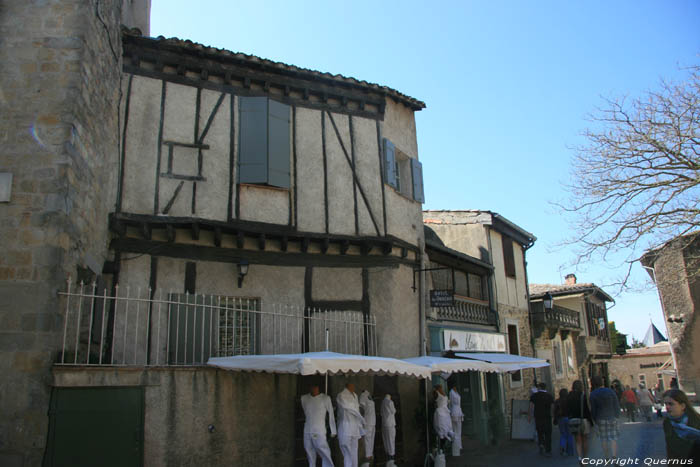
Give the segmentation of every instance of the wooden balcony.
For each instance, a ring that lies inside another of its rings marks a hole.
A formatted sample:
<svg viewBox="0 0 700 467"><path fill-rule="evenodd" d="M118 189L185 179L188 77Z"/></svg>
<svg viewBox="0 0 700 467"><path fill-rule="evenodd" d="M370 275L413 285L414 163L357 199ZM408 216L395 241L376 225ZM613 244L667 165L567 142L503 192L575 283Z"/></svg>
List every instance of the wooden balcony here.
<svg viewBox="0 0 700 467"><path fill-rule="evenodd" d="M542 302L536 302L531 304L531 308L533 321L533 325L536 338L540 337L545 330L549 330L551 334L561 331L567 332L572 331L581 331L580 317L579 313L575 311L555 305L552 310L545 310L543 306Z"/></svg>
<svg viewBox="0 0 700 467"><path fill-rule="evenodd" d="M492 325L496 325L498 320L497 313L490 310L488 304L466 300L456 300L454 306L450 307L435 307L431 308L432 316L439 320L446 321L451 321L471 324Z"/></svg>
<svg viewBox="0 0 700 467"><path fill-rule="evenodd" d="M587 357L608 358L612 355L612 353L609 339L598 336L579 336L576 345L577 358L579 362L586 361Z"/></svg>

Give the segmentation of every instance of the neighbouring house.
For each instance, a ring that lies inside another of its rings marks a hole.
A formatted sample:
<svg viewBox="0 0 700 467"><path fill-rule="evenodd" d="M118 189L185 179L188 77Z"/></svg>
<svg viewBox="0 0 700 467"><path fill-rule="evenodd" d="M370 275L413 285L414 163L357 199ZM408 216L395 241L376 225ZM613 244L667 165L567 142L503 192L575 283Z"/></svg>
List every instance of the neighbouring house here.
<svg viewBox="0 0 700 467"><path fill-rule="evenodd" d="M612 355L608 327L607 302L614 302L613 298L593 283L578 283L575 274L567 274L564 284L529 284L532 323L536 354L540 358L544 358L552 363L551 367L538 370L541 375L538 379L546 381L557 394L560 388L571 389L573 381L580 379L587 384L591 377L598 375L603 377L605 382L609 384L608 360ZM549 306L545 306L547 300L553 303Z"/></svg>
<svg viewBox="0 0 700 467"><path fill-rule="evenodd" d="M427 290L451 290L454 294L454 307L428 307L427 320L430 353L438 356L447 352L499 352L530 357L534 356L530 331L525 252L534 244L536 237L497 213L476 210L442 211L423 211L423 219L426 229L426 253L430 261ZM455 376L460 390L470 395L468 403L462 403L465 414L464 432L483 442L492 443L501 438L510 436L514 417L513 400L527 401L534 379L534 370L523 370L502 375L489 373L471 372Z"/></svg>
<svg viewBox="0 0 700 467"><path fill-rule="evenodd" d="M700 232L695 232L674 239L655 249L646 252L641 261L657 287L667 328L670 347L678 377L679 387L697 400L700 389L700 361L697 357L700 353L700 321L697 310L700 306Z"/></svg>
<svg viewBox="0 0 700 467"><path fill-rule="evenodd" d="M611 356L608 367L611 380L619 380L622 384L637 387L641 384L650 389L658 385L660 390L670 389L670 379L676 376L669 343L652 322L645 336L643 347L627 349L624 354Z"/></svg>
<svg viewBox="0 0 700 467"><path fill-rule="evenodd" d="M77 0L53 5L15 2L2 20L3 31L10 31L0 48L3 63L13 63L12 72L2 74L3 112L2 180L11 178L7 199L0 199L7 253L0 272L3 303L2 356L9 366L1 385L4 395L0 464L90 465L98 455L105 465L270 465L304 463L298 399L309 381L295 376L225 371L205 366L208 357L324 350L395 357L419 356L424 339L422 290L413 290L414 272L424 263L421 206L423 201L422 168L418 158L414 113L426 105L391 88L181 40L147 37L148 25L127 20L139 16L138 2L95 3ZM421 405L418 382L404 378L358 376L351 379L376 395L393 394L398 411L397 453L400 460L413 461L422 449L413 414ZM336 376L328 379L331 395L338 393L347 378ZM377 459L382 457L381 436L377 437ZM121 21L141 29L119 28Z"/></svg>

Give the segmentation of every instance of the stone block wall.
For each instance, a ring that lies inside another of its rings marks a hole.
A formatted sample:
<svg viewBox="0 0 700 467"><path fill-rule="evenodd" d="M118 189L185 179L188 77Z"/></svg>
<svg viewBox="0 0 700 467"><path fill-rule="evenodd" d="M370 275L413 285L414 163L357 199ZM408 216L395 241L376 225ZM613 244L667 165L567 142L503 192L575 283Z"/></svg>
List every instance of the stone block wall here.
<svg viewBox="0 0 700 467"><path fill-rule="evenodd" d="M50 391L50 367L57 354L62 322L57 293L70 273L76 279L78 267L99 274L108 252L107 214L114 202L114 179L118 165L118 99L121 63L120 2L116 0L12 0L3 2L0 12L0 141L0 171L13 175L11 201L0 203L0 235L3 251L0 261L0 357L3 375L0 385L0 465L40 465L46 440Z"/></svg>

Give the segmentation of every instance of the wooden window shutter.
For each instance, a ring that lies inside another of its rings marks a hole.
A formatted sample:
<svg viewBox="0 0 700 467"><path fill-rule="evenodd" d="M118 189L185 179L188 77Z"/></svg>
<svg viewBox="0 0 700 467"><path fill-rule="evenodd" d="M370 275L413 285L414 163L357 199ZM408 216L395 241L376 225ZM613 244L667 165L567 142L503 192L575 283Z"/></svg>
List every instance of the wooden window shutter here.
<svg viewBox="0 0 700 467"><path fill-rule="evenodd" d="M413 199L423 204L424 200L423 175L421 162L415 159L411 159L411 168L413 184Z"/></svg>
<svg viewBox="0 0 700 467"><path fill-rule="evenodd" d="M290 106L270 99L268 103L269 116L268 121L268 184L277 187L286 188L290 188Z"/></svg>
<svg viewBox="0 0 700 467"><path fill-rule="evenodd" d="M385 182L394 188L398 188L397 180L397 176L395 162L395 147L391 141L384 137L384 160Z"/></svg>
<svg viewBox="0 0 700 467"><path fill-rule="evenodd" d="M504 265L505 273L507 277L516 277L515 265L513 247L513 241L508 237L502 234L502 245L504 260Z"/></svg>
<svg viewBox="0 0 700 467"><path fill-rule="evenodd" d="M267 138L268 130L267 103L268 99L264 97L239 97L240 124L239 143L238 178L239 183L268 183L268 142Z"/></svg>

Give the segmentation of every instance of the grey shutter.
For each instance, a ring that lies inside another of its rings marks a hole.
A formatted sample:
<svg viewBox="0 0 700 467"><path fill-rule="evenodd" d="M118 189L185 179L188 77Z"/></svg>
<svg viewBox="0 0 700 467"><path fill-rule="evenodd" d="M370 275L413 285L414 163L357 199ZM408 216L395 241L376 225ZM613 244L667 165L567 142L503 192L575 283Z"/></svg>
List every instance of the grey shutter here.
<svg viewBox="0 0 700 467"><path fill-rule="evenodd" d="M284 188L290 188L290 106L269 99L268 138L268 183L273 186Z"/></svg>
<svg viewBox="0 0 700 467"><path fill-rule="evenodd" d="M395 161L395 148L392 142L386 138L384 138L384 161L385 183L386 183L395 188L397 188L396 170Z"/></svg>
<svg viewBox="0 0 700 467"><path fill-rule="evenodd" d="M413 199L421 203L425 202L424 201L423 176L422 169L422 165L419 161L415 159L411 159L411 168L413 184Z"/></svg>
<svg viewBox="0 0 700 467"><path fill-rule="evenodd" d="M267 135L268 131L267 102L267 97L239 97L240 122L239 143L238 181L242 183L268 183Z"/></svg>

